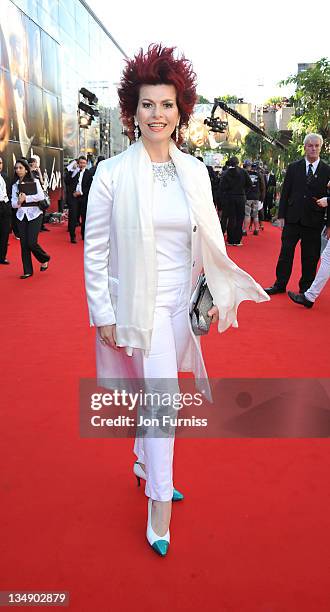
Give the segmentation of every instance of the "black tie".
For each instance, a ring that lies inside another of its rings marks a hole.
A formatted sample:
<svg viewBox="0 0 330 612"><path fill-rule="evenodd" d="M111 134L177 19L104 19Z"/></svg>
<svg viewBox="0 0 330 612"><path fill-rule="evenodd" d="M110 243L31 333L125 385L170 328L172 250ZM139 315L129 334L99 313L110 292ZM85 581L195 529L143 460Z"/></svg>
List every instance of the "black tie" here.
<svg viewBox="0 0 330 612"><path fill-rule="evenodd" d="M313 174L313 164L310 163L308 167L307 178L307 184L310 185L312 181L314 175Z"/></svg>

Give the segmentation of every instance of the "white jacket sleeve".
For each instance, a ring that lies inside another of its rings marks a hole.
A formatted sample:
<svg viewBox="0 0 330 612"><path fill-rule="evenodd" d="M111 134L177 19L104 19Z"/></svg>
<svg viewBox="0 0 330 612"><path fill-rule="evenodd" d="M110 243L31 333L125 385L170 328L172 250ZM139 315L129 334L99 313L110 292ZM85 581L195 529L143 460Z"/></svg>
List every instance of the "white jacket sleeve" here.
<svg viewBox="0 0 330 612"><path fill-rule="evenodd" d="M100 163L96 172L90 189L88 201L84 241L84 258L85 284L91 325L99 326L115 324L116 320L110 296L108 274L110 251L110 228L113 200L113 189L111 177L108 167L102 168L104 162Z"/></svg>
<svg viewBox="0 0 330 612"><path fill-rule="evenodd" d="M11 202L12 208L18 208L18 182L17 182L12 185L12 193Z"/></svg>

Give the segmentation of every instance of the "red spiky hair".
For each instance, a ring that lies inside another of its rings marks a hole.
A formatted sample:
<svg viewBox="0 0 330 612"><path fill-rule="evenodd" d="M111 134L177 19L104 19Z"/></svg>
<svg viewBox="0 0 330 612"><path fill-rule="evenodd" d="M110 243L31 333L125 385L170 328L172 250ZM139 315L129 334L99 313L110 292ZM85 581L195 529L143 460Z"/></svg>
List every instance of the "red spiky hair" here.
<svg viewBox="0 0 330 612"><path fill-rule="evenodd" d="M141 48L134 58L126 60L126 66L123 73L118 90L122 121L127 130L128 136L133 140L134 126L134 116L138 105L140 86L145 85L171 84L176 88L177 96L177 103L180 115L180 127L187 125L197 99L196 88L196 75L193 70L191 62L183 56L175 58L174 54L176 47L164 47L160 44L150 44L146 53Z"/></svg>

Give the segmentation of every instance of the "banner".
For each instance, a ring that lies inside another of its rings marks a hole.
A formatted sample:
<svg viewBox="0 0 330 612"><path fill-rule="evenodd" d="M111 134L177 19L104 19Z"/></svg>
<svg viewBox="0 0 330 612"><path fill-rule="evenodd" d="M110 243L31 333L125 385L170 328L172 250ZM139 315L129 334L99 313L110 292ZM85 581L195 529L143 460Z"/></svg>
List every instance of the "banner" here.
<svg viewBox="0 0 330 612"><path fill-rule="evenodd" d="M3 158L5 169L11 179L14 175L14 165L18 158L36 156L40 164L40 168L48 186L53 210L58 210L58 201L62 195L62 187L61 172L63 160L62 111L61 107L59 57L59 44L9 1L3 0L2 17L0 28L0 153Z"/></svg>

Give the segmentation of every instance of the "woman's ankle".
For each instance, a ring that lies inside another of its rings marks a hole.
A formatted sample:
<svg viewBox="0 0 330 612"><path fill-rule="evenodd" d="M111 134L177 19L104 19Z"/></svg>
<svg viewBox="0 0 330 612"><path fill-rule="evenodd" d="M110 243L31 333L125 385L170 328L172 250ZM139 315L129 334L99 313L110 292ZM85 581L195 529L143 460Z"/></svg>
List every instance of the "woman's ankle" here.
<svg viewBox="0 0 330 612"><path fill-rule="evenodd" d="M152 527L156 534L160 536L160 537L164 536L169 528L171 517L172 504L172 500L165 502L161 502L153 499L152 506Z"/></svg>

